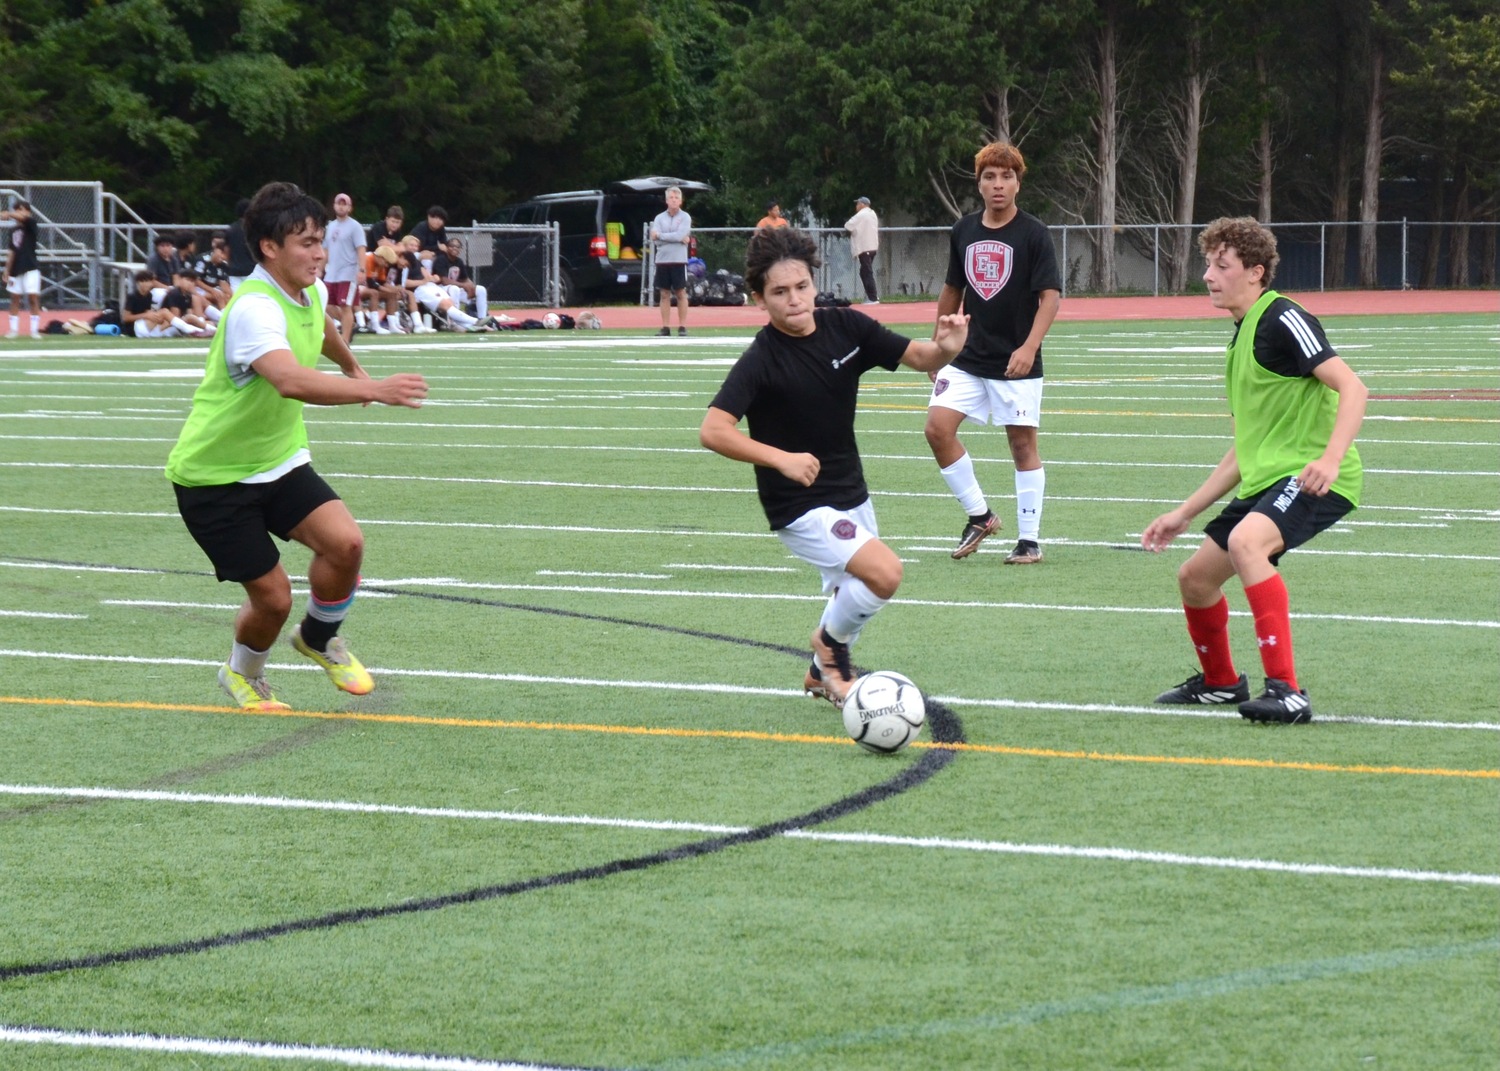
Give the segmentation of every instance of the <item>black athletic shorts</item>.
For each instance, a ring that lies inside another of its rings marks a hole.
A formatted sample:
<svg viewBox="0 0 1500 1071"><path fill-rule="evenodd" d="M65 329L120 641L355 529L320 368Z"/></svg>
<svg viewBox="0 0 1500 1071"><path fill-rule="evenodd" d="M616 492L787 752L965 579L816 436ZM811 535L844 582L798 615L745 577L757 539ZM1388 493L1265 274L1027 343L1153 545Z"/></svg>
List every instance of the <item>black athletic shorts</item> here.
<svg viewBox="0 0 1500 1071"><path fill-rule="evenodd" d="M676 263L674 264L658 264L655 269L654 281L656 290L667 290L678 291L686 288L686 263Z"/></svg>
<svg viewBox="0 0 1500 1071"><path fill-rule="evenodd" d="M1262 514L1270 518L1281 533L1284 546L1282 551L1270 557L1271 564L1276 565L1285 552L1305 543L1353 510L1354 506L1342 496L1332 491L1320 497L1300 493L1297 477L1288 477L1272 485L1256 498L1234 498L1226 508L1205 527L1204 534L1227 552L1230 533L1243 518L1252 513Z"/></svg>
<svg viewBox="0 0 1500 1071"><path fill-rule="evenodd" d="M188 529L213 564L218 580L245 583L265 575L279 563L279 550L270 535L288 542L292 530L322 504L340 498L309 464L303 464L273 482L189 487L174 484L180 513Z"/></svg>

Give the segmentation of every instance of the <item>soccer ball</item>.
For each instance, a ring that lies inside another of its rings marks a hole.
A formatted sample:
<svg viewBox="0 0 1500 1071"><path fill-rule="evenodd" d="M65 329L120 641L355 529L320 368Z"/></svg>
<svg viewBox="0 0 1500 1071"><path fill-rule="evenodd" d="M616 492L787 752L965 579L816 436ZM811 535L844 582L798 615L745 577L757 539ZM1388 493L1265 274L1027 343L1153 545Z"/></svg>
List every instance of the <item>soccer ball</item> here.
<svg viewBox="0 0 1500 1071"><path fill-rule="evenodd" d="M546 329L558 329L561 325L561 320L558 314L549 312L543 318L543 324Z"/></svg>
<svg viewBox="0 0 1500 1071"><path fill-rule="evenodd" d="M899 751L918 736L925 719L925 703L922 693L911 679L894 671L878 671L857 678L847 694L841 711L848 735L864 749L881 754L890 754Z"/></svg>

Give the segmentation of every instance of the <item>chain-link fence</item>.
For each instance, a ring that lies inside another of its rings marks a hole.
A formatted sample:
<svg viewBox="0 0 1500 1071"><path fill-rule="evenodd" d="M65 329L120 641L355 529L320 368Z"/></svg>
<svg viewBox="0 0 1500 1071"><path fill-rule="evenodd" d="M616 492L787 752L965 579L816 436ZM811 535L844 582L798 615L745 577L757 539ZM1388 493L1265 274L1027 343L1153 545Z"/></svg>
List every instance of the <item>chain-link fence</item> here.
<svg viewBox="0 0 1500 1071"><path fill-rule="evenodd" d="M1202 292L1202 259L1195 244L1202 225L1151 224L1108 228L1085 225L1049 226L1065 295L1134 294L1158 295ZM1500 223L1487 221L1464 224L1393 221L1374 224L1374 289L1489 288L1500 286ZM1274 284L1287 291L1304 292L1367 286L1361 270L1360 223L1272 223L1281 259ZM880 249L873 266L880 297L936 298L948 270L949 227L891 227L880 229ZM819 290L856 301L864 297L848 236L841 228L807 229L817 242L823 264L814 281ZM754 228L694 228L698 254L710 274L719 270L743 273L745 246ZM641 304L653 304L657 296L651 286L654 264L649 244L642 280Z"/></svg>

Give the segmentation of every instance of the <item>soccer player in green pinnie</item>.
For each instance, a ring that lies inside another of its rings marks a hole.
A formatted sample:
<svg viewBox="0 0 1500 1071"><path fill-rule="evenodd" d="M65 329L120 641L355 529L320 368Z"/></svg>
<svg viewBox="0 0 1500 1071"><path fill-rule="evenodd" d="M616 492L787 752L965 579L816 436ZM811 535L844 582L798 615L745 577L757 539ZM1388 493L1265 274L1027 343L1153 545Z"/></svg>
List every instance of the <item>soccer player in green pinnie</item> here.
<svg viewBox="0 0 1500 1071"><path fill-rule="evenodd" d="M322 242L327 217L318 201L290 183L270 183L257 192L243 218L247 242L258 266L234 292L210 348L203 379L194 395L192 410L165 467L186 526L214 565L218 580L242 583L247 596L235 619L232 655L218 673L219 684L242 709L264 712L291 709L275 697L263 674L270 652L292 610L291 584L271 536L301 543L314 552L308 567L310 599L306 615L290 636L291 646L320 666L339 689L355 695L371 692L374 680L337 634L353 600L363 556L363 535L346 506L311 466L302 406L372 403L419 408L428 391L422 376L406 373L371 380L326 314L326 290L318 275L328 256ZM325 355L341 368L343 377L325 375L315 367Z"/></svg>
<svg viewBox="0 0 1500 1071"><path fill-rule="evenodd" d="M1157 697L1158 704L1237 704L1240 714L1251 721L1294 724L1310 722L1313 710L1294 666L1287 588L1276 566L1284 553L1310 540L1358 506L1363 470L1354 441L1364 418L1368 388L1331 347L1317 318L1269 287L1279 259L1272 231L1250 217L1215 219L1198 238L1207 263L1204 277L1212 303L1234 315L1237 328L1227 348L1225 388L1234 422L1234 443L1202 485L1181 505L1155 519L1141 534L1144 548L1159 552L1188 527L1192 519L1238 485L1240 492L1205 528L1205 541L1177 572L1188 628L1203 671ZM1236 670L1229 646L1229 610L1222 586L1236 574L1243 585L1252 614L1265 680L1263 693L1251 700L1247 677Z"/></svg>

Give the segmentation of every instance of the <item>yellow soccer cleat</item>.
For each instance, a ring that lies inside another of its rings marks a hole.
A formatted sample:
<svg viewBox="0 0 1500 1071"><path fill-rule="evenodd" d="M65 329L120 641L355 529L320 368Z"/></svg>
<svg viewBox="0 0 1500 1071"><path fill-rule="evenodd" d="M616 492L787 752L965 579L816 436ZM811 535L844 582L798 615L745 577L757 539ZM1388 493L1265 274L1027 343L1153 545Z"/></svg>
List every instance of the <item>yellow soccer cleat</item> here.
<svg viewBox="0 0 1500 1071"><path fill-rule="evenodd" d="M374 681L362 663L349 652L346 641L337 635L330 639L325 652L316 651L303 641L299 626L295 627L290 636L290 643L296 650L322 667L336 687L350 694L364 695L374 690Z"/></svg>
<svg viewBox="0 0 1500 1071"><path fill-rule="evenodd" d="M219 668L218 680L221 687L243 711L258 712L290 711L292 707L276 699L265 677L248 678L233 670L226 664Z"/></svg>

